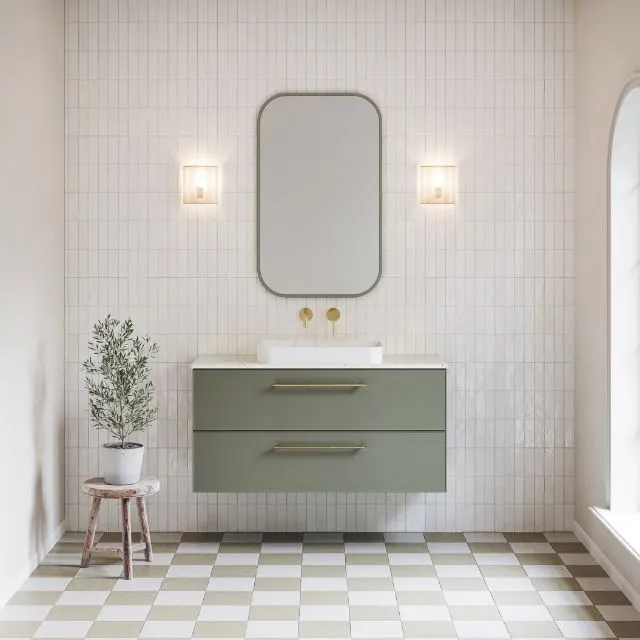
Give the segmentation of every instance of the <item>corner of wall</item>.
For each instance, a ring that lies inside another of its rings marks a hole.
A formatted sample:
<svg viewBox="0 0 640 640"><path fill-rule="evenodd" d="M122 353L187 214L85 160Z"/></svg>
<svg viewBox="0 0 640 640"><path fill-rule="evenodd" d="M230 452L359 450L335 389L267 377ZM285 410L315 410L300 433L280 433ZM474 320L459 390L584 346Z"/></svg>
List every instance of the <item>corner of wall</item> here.
<svg viewBox="0 0 640 640"><path fill-rule="evenodd" d="M0 586L0 609L7 603L42 560L64 535L66 531L66 522L64 519L47 537L43 544L41 549L33 553L24 564L23 566L9 576Z"/></svg>

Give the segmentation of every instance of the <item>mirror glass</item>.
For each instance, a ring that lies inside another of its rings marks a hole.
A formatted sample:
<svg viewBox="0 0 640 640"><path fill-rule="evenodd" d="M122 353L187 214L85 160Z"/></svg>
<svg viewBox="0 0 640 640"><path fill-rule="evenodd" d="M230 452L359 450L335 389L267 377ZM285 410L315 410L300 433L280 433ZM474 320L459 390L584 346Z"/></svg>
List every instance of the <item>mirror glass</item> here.
<svg viewBox="0 0 640 640"><path fill-rule="evenodd" d="M381 275L381 119L379 110L368 97L358 94L278 94L264 104L258 116L258 274L265 287L275 295L303 297L360 296L374 288Z"/></svg>

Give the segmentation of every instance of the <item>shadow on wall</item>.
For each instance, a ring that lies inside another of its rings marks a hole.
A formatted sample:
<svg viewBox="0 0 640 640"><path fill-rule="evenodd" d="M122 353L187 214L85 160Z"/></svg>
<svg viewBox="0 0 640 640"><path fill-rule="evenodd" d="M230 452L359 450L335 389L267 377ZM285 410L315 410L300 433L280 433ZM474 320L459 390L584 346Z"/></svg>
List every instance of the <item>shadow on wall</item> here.
<svg viewBox="0 0 640 640"><path fill-rule="evenodd" d="M32 412L31 427L33 451L35 462L35 476L33 490L31 525L31 549L37 553L40 559L47 551L46 547L47 539L47 522L50 518L47 513L47 502L45 498L44 477L44 468L47 445L47 405L46 362L44 345L40 343L37 348L35 365L32 371ZM55 448L51 445L51 454Z"/></svg>

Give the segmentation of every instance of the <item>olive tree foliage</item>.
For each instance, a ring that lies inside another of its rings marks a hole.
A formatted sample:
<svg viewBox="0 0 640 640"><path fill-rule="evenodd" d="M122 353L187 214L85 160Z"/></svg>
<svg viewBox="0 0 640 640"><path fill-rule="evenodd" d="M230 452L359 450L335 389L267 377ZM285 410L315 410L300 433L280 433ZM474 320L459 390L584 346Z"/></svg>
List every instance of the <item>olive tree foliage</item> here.
<svg viewBox="0 0 640 640"><path fill-rule="evenodd" d="M91 421L98 429L103 429L118 442L117 447L126 448L128 440L133 434L144 431L157 416L157 406L154 386L151 380L151 361L158 354L158 345L147 336L141 338L135 334L133 320L120 321L107 314L106 319L95 322L88 346L91 355L83 364L85 383L89 396L89 409Z"/></svg>

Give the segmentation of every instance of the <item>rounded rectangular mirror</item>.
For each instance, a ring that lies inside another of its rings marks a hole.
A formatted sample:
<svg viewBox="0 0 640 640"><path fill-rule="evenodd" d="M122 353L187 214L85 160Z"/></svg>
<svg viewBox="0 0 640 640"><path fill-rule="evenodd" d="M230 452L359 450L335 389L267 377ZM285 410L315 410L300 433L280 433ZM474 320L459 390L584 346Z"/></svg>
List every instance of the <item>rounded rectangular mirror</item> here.
<svg viewBox="0 0 640 640"><path fill-rule="evenodd" d="M264 104L258 115L258 275L265 287L275 295L302 297L361 296L374 288L381 276L381 116L378 108L368 97L358 94L277 94Z"/></svg>

